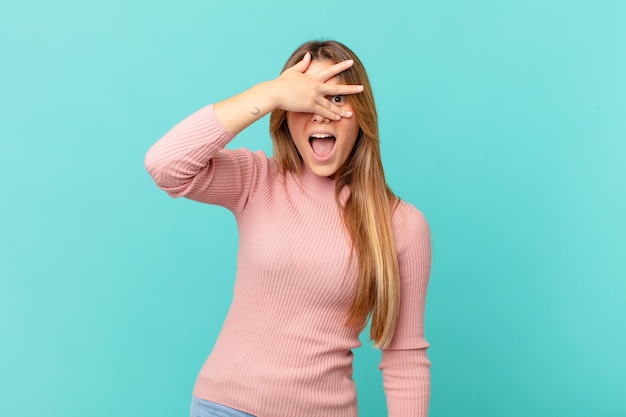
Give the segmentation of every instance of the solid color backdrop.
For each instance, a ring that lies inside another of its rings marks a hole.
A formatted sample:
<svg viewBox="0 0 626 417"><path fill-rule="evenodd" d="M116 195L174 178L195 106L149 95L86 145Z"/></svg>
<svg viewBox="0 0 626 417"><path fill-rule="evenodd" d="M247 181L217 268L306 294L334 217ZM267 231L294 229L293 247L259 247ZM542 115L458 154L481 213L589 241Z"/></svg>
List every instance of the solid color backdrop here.
<svg viewBox="0 0 626 417"><path fill-rule="evenodd" d="M237 243L235 220L227 210L169 198L155 187L142 165L146 149L189 113L276 75L289 54L301 43L312 38L337 39L352 47L369 70L379 110L384 163L391 188L426 214L434 236L434 261L427 307L426 329L432 366L431 416L502 417L604 417L626 415L626 253L626 3L618 0L403 1L142 1L134 0L80 1L9 1L0 5L0 175L3 187L0 210L0 416L187 416L193 382L217 335L229 305L233 283ZM356 353L355 375L362 417L386 416L377 352L367 341ZM240 135L231 146L271 150L266 118Z"/></svg>

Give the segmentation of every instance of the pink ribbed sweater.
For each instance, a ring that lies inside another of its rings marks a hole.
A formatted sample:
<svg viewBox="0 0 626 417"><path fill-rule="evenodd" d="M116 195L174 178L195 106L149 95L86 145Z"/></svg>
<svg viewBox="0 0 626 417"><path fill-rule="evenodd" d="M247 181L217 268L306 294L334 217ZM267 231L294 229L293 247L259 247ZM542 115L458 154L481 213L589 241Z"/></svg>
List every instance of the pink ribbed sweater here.
<svg viewBox="0 0 626 417"><path fill-rule="evenodd" d="M217 342L200 372L193 392L195 396L250 413L258 417L353 417L357 415L356 391L352 376L352 349L358 347L360 329L343 325L351 302L355 280L355 266L349 263L351 244L334 198L334 180L317 176L305 168L301 175L279 173L275 161L261 152L223 149L233 137L219 122L211 106L206 106L179 123L150 149L146 157L146 167L159 187L174 197L182 196L206 203L222 205L235 214L239 230L239 253L233 301ZM428 411L430 378L423 325L425 298L431 263L430 233L422 213L402 201L393 214L393 228L401 276L401 308L395 336L389 348L383 350L381 363L389 417L425 417Z"/></svg>

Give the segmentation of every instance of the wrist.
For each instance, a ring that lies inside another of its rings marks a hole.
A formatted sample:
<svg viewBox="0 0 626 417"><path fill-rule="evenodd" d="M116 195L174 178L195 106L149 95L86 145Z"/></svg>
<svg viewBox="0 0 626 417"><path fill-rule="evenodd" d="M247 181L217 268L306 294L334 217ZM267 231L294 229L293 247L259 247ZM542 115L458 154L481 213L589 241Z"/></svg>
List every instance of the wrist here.
<svg viewBox="0 0 626 417"><path fill-rule="evenodd" d="M278 94L278 90L275 84L275 80L271 80L269 81L265 81L258 84L252 88L254 98L255 106L260 112L263 115L267 114L279 108L281 104L280 98L280 94Z"/></svg>

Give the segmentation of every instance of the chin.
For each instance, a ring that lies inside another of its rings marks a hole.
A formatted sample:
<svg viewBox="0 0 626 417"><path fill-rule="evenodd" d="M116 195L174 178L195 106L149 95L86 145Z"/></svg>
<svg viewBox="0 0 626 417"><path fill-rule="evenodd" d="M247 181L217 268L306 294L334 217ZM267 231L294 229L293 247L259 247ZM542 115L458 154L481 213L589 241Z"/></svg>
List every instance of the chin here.
<svg viewBox="0 0 626 417"><path fill-rule="evenodd" d="M331 167L324 167L314 166L309 169L314 173L314 174L320 177L333 177L337 171L338 170Z"/></svg>

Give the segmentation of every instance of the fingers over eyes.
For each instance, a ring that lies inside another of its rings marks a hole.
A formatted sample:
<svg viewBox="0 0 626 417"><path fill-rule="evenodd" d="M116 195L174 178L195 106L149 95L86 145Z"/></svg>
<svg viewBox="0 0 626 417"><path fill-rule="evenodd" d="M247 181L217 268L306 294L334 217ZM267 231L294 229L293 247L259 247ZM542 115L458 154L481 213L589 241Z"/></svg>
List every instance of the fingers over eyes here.
<svg viewBox="0 0 626 417"><path fill-rule="evenodd" d="M346 95L355 94L359 93L363 91L363 85L355 85L333 84L325 84L322 88L322 93L327 96L340 95Z"/></svg>

